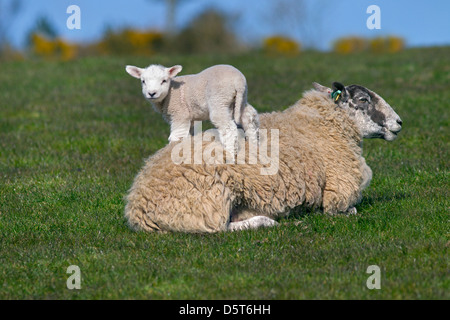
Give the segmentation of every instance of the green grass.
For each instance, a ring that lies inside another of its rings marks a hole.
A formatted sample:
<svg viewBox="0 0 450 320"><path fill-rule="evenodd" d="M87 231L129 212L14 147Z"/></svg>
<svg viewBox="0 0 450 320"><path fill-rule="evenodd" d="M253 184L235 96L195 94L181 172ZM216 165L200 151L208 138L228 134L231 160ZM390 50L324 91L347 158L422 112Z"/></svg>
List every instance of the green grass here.
<svg viewBox="0 0 450 320"><path fill-rule="evenodd" d="M0 64L0 299L449 299L449 154L450 48L411 49L395 55L362 55L340 56L334 54L306 52L298 58L269 58L261 55L189 57L181 56L146 58L128 57L88 58L72 62L27 61ZM364 154L375 175L358 208L359 215L331 217L315 212L291 217L275 228L208 235L135 233L129 230L123 216L125 196L144 159L166 144L170 128L142 97L139 82L128 76L124 69L125 64L148 65L151 61L167 65L182 64L184 74L195 73L210 65L221 63L233 64L246 75L249 85L249 101L261 112L283 109L295 102L314 80L327 85L333 81L362 84L378 92L392 105L404 122L404 128L397 141L365 140ZM368 265L378 265L381 269L381 290L368 290L366 285ZM67 290L68 265L79 265L82 277L81 290Z"/></svg>

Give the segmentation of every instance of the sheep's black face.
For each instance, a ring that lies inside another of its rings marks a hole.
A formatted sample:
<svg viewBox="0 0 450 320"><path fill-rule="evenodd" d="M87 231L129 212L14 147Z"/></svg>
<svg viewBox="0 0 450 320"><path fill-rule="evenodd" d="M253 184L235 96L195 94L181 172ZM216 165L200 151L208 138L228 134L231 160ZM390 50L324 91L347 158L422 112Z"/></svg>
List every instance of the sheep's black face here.
<svg viewBox="0 0 450 320"><path fill-rule="evenodd" d="M354 85L344 86L336 81L331 89L324 87L318 84L313 84L318 91L329 92L336 104L349 111L349 115L354 118L360 128L364 138L382 138L388 141L392 141L396 139L397 135L402 128L402 121L388 103L376 93L360 85Z"/></svg>

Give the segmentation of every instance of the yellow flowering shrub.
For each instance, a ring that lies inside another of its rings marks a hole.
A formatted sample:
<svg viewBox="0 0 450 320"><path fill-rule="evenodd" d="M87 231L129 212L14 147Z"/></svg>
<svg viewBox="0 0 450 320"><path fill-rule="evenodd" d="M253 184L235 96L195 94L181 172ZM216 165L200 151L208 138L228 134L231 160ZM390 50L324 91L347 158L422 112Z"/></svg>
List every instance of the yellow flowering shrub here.
<svg viewBox="0 0 450 320"><path fill-rule="evenodd" d="M33 33L31 37L32 45L32 49L35 54L42 57L48 57L53 56L56 48L56 46L54 42L39 34L35 33Z"/></svg>
<svg viewBox="0 0 450 320"><path fill-rule="evenodd" d="M404 41L402 38L394 36L389 36L387 37L378 37L370 39L366 39L359 37L344 37L339 39L334 42L333 47L334 51L341 54L348 54L355 53L364 52L368 51L374 53L395 53L403 50L405 45L404 46Z"/></svg>
<svg viewBox="0 0 450 320"><path fill-rule="evenodd" d="M346 54L362 52L366 50L367 46L367 42L364 38L358 37L345 37L339 39L335 41L333 47L334 47L334 51L341 54Z"/></svg>
<svg viewBox="0 0 450 320"><path fill-rule="evenodd" d="M66 61L73 60L77 55L77 46L66 42L59 38L57 40L56 38L56 43L58 55L61 60Z"/></svg>
<svg viewBox="0 0 450 320"><path fill-rule="evenodd" d="M393 53L399 52L403 50L405 46L405 41L401 38L393 36L391 36L387 38L388 46L387 44L388 50L388 52Z"/></svg>
<svg viewBox="0 0 450 320"><path fill-rule="evenodd" d="M278 55L294 56L300 54L301 45L294 40L286 37L280 36L272 36L264 39L263 46L263 50L269 54Z"/></svg>
<svg viewBox="0 0 450 320"><path fill-rule="evenodd" d="M149 55L154 54L156 50L161 43L163 39L162 33L153 31L142 31L131 29L125 29L118 32L109 31L97 45L98 53L105 54L126 54Z"/></svg>
<svg viewBox="0 0 450 320"><path fill-rule="evenodd" d="M386 52L386 39L381 37L376 37L378 38L371 39L369 43L369 47L371 52L376 53L381 53Z"/></svg>
<svg viewBox="0 0 450 320"><path fill-rule="evenodd" d="M401 38L393 36L388 36L390 37L381 37L375 38L370 41L370 51L374 53L395 53L403 50L404 48L404 40Z"/></svg>
<svg viewBox="0 0 450 320"><path fill-rule="evenodd" d="M48 59L59 59L65 61L71 60L75 58L77 54L77 46L69 43L60 38L58 38L51 40L37 33L33 33L31 37L32 51L37 56Z"/></svg>

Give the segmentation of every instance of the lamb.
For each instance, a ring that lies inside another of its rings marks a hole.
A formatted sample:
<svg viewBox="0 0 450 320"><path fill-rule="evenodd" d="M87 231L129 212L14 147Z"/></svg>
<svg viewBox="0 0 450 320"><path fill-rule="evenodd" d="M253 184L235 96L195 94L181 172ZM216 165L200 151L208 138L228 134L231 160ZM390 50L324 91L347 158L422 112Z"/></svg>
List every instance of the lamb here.
<svg viewBox="0 0 450 320"><path fill-rule="evenodd" d="M194 164L190 163L176 164L171 163L171 154L176 144L169 144L148 159L144 167L136 177L127 197L125 216L130 227L135 230L166 232L171 231L199 233L211 233L277 225L274 219L287 215L295 207L320 208L328 214L355 212L354 207L360 199L362 190L369 185L373 173L362 155L362 138L383 138L389 141L394 140L401 129L401 119L387 103L375 92L358 85L345 86L335 82L332 89L315 83L316 90L307 91L299 101L285 111L260 114L261 130L270 129L271 133L279 131L279 139L275 142L279 148L279 168L273 175L260 175L261 164L231 164ZM275 145L268 134L266 138L260 137L260 146L267 144L269 149ZM215 144L218 149L222 146L216 142L203 141L203 149ZM250 152L245 155L246 161L250 156ZM249 144L241 139L242 144Z"/></svg>
<svg viewBox="0 0 450 320"><path fill-rule="evenodd" d="M182 66L178 65L168 68L158 65L151 65L144 69L134 66L126 66L126 71L132 76L141 80L143 96L152 103L154 110L162 114L164 118L171 126L171 132L169 138L170 142L178 141L188 136L190 131L193 127L195 121L211 120L212 124L218 129L220 139L230 156L229 160L233 161L238 147L238 125L244 129L249 140L253 143L258 143L259 120L257 111L247 102L247 84L245 76L237 69L229 65L218 65L208 68L197 74L175 77L182 70Z"/></svg>

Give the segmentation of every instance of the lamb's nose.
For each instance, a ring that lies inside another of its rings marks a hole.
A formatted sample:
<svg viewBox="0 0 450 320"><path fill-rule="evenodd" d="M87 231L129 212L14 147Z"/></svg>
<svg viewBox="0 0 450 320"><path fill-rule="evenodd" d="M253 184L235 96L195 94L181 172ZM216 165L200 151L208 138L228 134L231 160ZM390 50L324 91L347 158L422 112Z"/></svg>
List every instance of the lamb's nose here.
<svg viewBox="0 0 450 320"><path fill-rule="evenodd" d="M403 122L401 121L403 120L399 119L398 118L397 123L401 126Z"/></svg>
<svg viewBox="0 0 450 320"><path fill-rule="evenodd" d="M152 97L153 98L156 94L156 92L152 93L149 93L150 97Z"/></svg>

